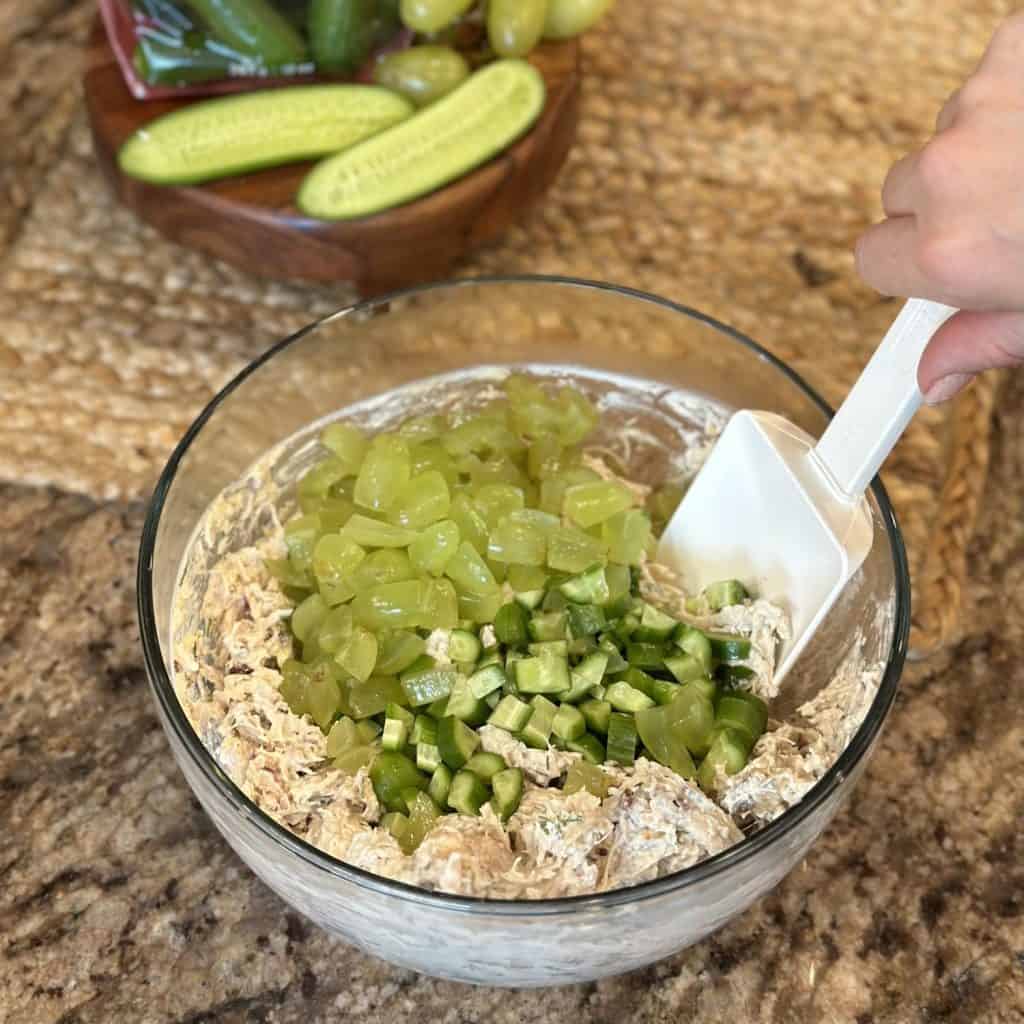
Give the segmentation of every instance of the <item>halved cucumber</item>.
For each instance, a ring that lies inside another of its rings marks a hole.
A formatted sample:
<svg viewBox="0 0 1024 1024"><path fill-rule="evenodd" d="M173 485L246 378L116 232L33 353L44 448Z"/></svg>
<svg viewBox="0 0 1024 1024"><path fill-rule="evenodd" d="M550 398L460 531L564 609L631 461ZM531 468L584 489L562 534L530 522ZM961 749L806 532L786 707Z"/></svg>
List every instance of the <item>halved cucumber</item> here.
<svg viewBox="0 0 1024 1024"><path fill-rule="evenodd" d="M156 184L179 185L193 184L280 164L314 158L349 147L402 121L414 111L411 103L392 91L374 86L348 84L293 86L198 102L163 116L138 129L123 143L118 156L121 169L128 175Z"/></svg>
<svg viewBox="0 0 1024 1024"><path fill-rule="evenodd" d="M524 60L499 60L479 70L455 90L402 123L349 150L320 162L305 178L298 193L297 206L308 215L325 220L344 220L369 215L430 193L490 159L524 133L542 112L546 87L539 72Z"/></svg>

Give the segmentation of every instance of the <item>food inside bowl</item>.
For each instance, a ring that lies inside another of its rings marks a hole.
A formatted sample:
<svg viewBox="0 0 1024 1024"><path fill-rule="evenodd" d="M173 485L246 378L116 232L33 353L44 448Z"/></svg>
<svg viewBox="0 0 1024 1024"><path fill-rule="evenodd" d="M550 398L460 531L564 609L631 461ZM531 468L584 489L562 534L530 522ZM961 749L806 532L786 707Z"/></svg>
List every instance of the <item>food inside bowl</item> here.
<svg viewBox="0 0 1024 1024"><path fill-rule="evenodd" d="M191 721L220 766L264 811L307 841L350 864L425 888L492 898L549 898L620 888L680 870L731 846L797 801L827 769L860 723L881 672L852 658L792 722L773 721L775 650L789 629L784 610L729 579L687 597L670 571L653 560L656 534L682 496L680 481L640 482L625 454L594 442L602 413L583 391L515 373L454 411L409 417L373 434L342 418L321 430L317 456L298 481L284 524L274 509L258 542L221 556L204 582L199 629L178 632L174 682ZM240 511L233 499L211 509L206 530ZM197 592L185 587L178 601L195 601Z"/></svg>

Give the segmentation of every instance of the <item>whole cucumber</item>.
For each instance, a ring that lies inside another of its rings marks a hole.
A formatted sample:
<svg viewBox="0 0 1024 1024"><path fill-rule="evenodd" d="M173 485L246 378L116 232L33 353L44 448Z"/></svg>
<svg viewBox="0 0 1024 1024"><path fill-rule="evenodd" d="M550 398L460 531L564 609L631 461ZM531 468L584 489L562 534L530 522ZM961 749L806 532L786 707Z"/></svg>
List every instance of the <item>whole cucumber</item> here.
<svg viewBox="0 0 1024 1024"><path fill-rule="evenodd" d="M490 45L498 56L508 58L525 57L540 40L545 24L548 0L490 0L487 16L487 28Z"/></svg>
<svg viewBox="0 0 1024 1024"><path fill-rule="evenodd" d="M242 54L261 58L268 67L298 64L306 58L306 46L300 34L290 22L274 8L268 0L186 0L187 5L205 24L212 36Z"/></svg>
<svg viewBox="0 0 1024 1024"><path fill-rule="evenodd" d="M550 0L543 32L544 38L551 39L566 39L578 35L594 26L613 5L614 0Z"/></svg>
<svg viewBox="0 0 1024 1024"><path fill-rule="evenodd" d="M352 72L362 65L375 42L377 9L377 0L313 0L309 3L308 28L313 57L319 71Z"/></svg>
<svg viewBox="0 0 1024 1024"><path fill-rule="evenodd" d="M142 80L151 85L172 86L183 86L232 77L232 60L223 54L212 51L201 45L194 45L192 40L183 40L178 45L148 36L142 38L136 48L133 60L134 67Z"/></svg>

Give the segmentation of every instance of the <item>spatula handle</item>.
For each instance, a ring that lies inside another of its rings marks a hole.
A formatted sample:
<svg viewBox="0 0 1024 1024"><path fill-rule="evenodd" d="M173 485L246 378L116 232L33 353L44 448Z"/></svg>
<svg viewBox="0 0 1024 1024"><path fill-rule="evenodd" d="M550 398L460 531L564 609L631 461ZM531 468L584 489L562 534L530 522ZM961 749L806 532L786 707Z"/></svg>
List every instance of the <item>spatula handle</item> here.
<svg viewBox="0 0 1024 1024"><path fill-rule="evenodd" d="M922 396L917 383L917 367L924 349L941 324L956 312L954 308L926 300L910 299L904 306L814 449L815 455L844 495L852 499L860 498L921 404Z"/></svg>

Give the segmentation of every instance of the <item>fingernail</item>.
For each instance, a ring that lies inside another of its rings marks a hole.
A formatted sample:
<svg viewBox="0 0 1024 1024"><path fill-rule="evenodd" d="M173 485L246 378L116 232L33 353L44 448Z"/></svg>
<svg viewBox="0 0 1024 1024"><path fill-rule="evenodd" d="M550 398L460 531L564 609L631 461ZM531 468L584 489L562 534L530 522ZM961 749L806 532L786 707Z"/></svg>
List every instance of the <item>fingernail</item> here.
<svg viewBox="0 0 1024 1024"><path fill-rule="evenodd" d="M967 385L972 378L971 374L953 373L945 377L941 378L930 386L924 393L924 402L929 405L936 405L951 399Z"/></svg>

